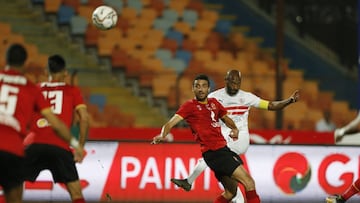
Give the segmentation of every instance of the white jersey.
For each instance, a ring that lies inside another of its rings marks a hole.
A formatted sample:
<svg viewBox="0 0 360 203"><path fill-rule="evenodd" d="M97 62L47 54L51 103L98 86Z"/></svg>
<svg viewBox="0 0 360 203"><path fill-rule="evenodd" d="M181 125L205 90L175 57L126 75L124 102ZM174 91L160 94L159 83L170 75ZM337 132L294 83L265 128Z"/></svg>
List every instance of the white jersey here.
<svg viewBox="0 0 360 203"><path fill-rule="evenodd" d="M228 111L228 115L235 123L239 131L239 135L237 140L235 142L229 135L231 130L225 124L221 122L221 130L224 137L227 142L229 147L235 152L239 154L245 153L250 143L250 138L248 126L248 118L249 112L251 107L259 108L261 98L249 92L244 91L240 89L237 94L232 96L228 95L225 89L226 88L222 88L210 93L208 97L216 98Z"/></svg>

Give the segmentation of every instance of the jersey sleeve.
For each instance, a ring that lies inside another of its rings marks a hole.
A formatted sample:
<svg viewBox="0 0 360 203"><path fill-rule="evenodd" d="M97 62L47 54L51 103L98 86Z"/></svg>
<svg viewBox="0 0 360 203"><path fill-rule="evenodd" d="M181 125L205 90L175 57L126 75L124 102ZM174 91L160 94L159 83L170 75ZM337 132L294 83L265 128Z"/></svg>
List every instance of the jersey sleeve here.
<svg viewBox="0 0 360 203"><path fill-rule="evenodd" d="M74 106L76 109L81 107L85 107L86 106L84 100L84 99L79 88L77 87L73 87L73 92L74 102Z"/></svg>
<svg viewBox="0 0 360 203"><path fill-rule="evenodd" d="M192 108L191 108L192 106L190 101L187 101L189 102L185 102L183 105L182 104L179 108L176 113L177 114L183 118L186 119L192 112Z"/></svg>
<svg viewBox="0 0 360 203"><path fill-rule="evenodd" d="M253 107L263 109L267 109L268 103L268 101L264 100L257 96L252 93L248 92L246 92L245 95L246 101L247 99L248 106L252 106Z"/></svg>
<svg viewBox="0 0 360 203"><path fill-rule="evenodd" d="M227 114L227 110L225 108L218 100L214 98L214 100L216 103L219 110L218 115L219 113L219 118L221 118Z"/></svg>

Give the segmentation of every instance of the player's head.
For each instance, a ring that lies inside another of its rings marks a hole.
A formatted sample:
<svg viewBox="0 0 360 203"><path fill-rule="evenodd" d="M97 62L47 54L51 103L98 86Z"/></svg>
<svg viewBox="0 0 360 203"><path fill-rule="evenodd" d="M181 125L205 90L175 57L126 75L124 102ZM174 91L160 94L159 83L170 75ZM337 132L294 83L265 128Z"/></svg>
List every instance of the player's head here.
<svg viewBox="0 0 360 203"><path fill-rule="evenodd" d="M64 79L67 75L66 65L65 61L62 56L58 55L53 55L48 58L48 67L50 75L53 77L56 75L58 77L62 77L57 79Z"/></svg>
<svg viewBox="0 0 360 203"><path fill-rule="evenodd" d="M237 94L240 88L241 84L241 72L237 70L229 70L226 75L225 78L225 87L226 91L229 95L233 95Z"/></svg>
<svg viewBox="0 0 360 203"><path fill-rule="evenodd" d="M210 82L208 76L203 74L199 74L201 75L196 76L193 82L193 86L192 89L194 93L197 100L200 101L205 101L207 98L208 94L210 90Z"/></svg>
<svg viewBox="0 0 360 203"><path fill-rule="evenodd" d="M22 67L24 64L27 58L27 52L25 48L20 44L13 44L7 49L6 56L6 64L11 67Z"/></svg>

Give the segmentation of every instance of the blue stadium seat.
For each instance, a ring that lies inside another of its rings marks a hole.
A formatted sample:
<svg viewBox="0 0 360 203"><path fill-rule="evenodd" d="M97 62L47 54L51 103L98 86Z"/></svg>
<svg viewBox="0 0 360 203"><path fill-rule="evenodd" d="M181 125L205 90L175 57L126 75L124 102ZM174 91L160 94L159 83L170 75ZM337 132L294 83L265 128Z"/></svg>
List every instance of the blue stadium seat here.
<svg viewBox="0 0 360 203"><path fill-rule="evenodd" d="M175 54L175 58L176 58L180 59L184 61L187 67L188 67L189 64L192 57L192 53L188 51L184 50L182 50L178 49Z"/></svg>
<svg viewBox="0 0 360 203"><path fill-rule="evenodd" d="M72 16L71 21L70 19L71 34L74 35L84 35L87 29L88 24L87 19L81 16L75 15L77 16Z"/></svg>
<svg viewBox="0 0 360 203"><path fill-rule="evenodd" d="M184 61L180 59L174 58L173 58L169 60L167 66L164 67L169 68L170 68L174 69L177 74L180 74L184 72L187 67Z"/></svg>
<svg viewBox="0 0 360 203"><path fill-rule="evenodd" d="M189 24L190 25L192 26L190 27L195 27L196 23L198 19L198 13L196 11L188 9L185 9L183 12L182 17L183 21Z"/></svg>
<svg viewBox="0 0 360 203"><path fill-rule="evenodd" d="M64 5L61 5L59 9L57 17L57 21L59 25L67 25L69 24L72 17L73 16L75 15L75 11L72 7Z"/></svg>
<svg viewBox="0 0 360 203"><path fill-rule="evenodd" d="M175 10L170 9L167 9L163 10L162 14L162 18L166 19L171 22L174 23L177 21L178 21L179 15Z"/></svg>
<svg viewBox="0 0 360 203"><path fill-rule="evenodd" d="M173 39L177 41L178 46L181 46L183 41L184 36L183 35L181 32L173 30L169 30L166 34L165 37L169 39Z"/></svg>
<svg viewBox="0 0 360 203"><path fill-rule="evenodd" d="M155 18L153 25L154 29L164 31L162 32L166 35L168 31L169 31L173 24L173 22L167 20L162 18L157 18L156 20Z"/></svg>
<svg viewBox="0 0 360 203"><path fill-rule="evenodd" d="M140 14L143 8L142 1L140 0L128 0L127 2L127 6L131 8L134 8L137 12L138 16Z"/></svg>
<svg viewBox="0 0 360 203"><path fill-rule="evenodd" d="M93 104L97 106L98 106L99 110L102 112L103 112L106 102L106 96L102 94L90 94L89 99L89 103Z"/></svg>
<svg viewBox="0 0 360 203"><path fill-rule="evenodd" d="M161 60L166 59L168 59L172 58L172 53L171 51L167 49L159 48L155 53L155 57Z"/></svg>
<svg viewBox="0 0 360 203"><path fill-rule="evenodd" d="M226 20L218 20L215 27L215 31L219 32L220 33L225 36L228 36L229 32L230 33L232 25L230 21Z"/></svg>
<svg viewBox="0 0 360 203"><path fill-rule="evenodd" d="M104 4L108 5L112 7L119 13L121 13L121 11L124 5L122 4L124 4L123 1L119 0L103 0Z"/></svg>

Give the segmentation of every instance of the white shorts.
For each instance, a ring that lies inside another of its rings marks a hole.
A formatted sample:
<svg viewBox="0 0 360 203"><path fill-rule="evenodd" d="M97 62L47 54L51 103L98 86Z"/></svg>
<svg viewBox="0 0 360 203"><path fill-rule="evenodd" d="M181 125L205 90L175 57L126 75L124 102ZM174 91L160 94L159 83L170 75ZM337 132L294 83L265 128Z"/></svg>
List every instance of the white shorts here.
<svg viewBox="0 0 360 203"><path fill-rule="evenodd" d="M227 142L227 146L234 152L238 154L244 154L247 150L250 144L250 136L248 131L240 131L238 135L238 139L234 141L229 135L230 134L230 130L231 129L222 131L224 137ZM225 131L227 132L224 132Z"/></svg>

